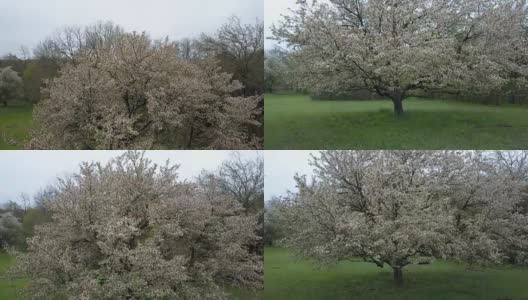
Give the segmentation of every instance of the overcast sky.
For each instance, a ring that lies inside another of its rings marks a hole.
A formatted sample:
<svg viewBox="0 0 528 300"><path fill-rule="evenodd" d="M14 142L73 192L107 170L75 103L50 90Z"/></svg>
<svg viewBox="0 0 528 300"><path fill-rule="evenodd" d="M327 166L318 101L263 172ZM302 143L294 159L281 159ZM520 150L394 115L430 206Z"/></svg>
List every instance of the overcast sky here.
<svg viewBox="0 0 528 300"><path fill-rule="evenodd" d="M282 196L286 195L287 191L295 191L295 185L294 176L296 173L310 177L313 173L313 167L308 164L311 159L311 154L318 156L318 151L267 151L264 152L265 166L265 201L269 200L275 196Z"/></svg>
<svg viewBox="0 0 528 300"><path fill-rule="evenodd" d="M79 168L79 164L84 161L94 161L105 162L119 155L124 151L0 151L0 204L12 199L18 202L20 193L26 193L32 196L38 191L50 184L54 184L57 178L77 172ZM214 170L225 160L232 156L234 151L223 151L216 150L212 151L147 151L146 156L154 162L163 165L168 158L172 163L181 165L178 172L180 179L192 179L204 169L209 170ZM253 158L258 155L262 156L262 151L239 151L243 158Z"/></svg>
<svg viewBox="0 0 528 300"><path fill-rule="evenodd" d="M146 1L140 0L0 0L0 55L11 53L18 53L21 45L25 45L31 49L40 41L52 33L58 28L69 25L88 25L100 21L111 21L122 26L127 30L146 31L154 38L161 38L168 36L172 39L177 39L196 36L203 32L213 33L231 16L236 14L245 22L253 22L257 19L264 20L263 0L152 0ZM284 0L272 1L279 2Z"/></svg>
<svg viewBox="0 0 528 300"><path fill-rule="evenodd" d="M272 36L270 28L273 24L275 24L282 19L282 15L287 15L289 12L289 8L295 7L296 0L262 0L265 1L264 7L265 23L266 28L265 29L265 37L266 35L265 45L266 49L270 49L277 44L274 40L270 40L267 38Z"/></svg>

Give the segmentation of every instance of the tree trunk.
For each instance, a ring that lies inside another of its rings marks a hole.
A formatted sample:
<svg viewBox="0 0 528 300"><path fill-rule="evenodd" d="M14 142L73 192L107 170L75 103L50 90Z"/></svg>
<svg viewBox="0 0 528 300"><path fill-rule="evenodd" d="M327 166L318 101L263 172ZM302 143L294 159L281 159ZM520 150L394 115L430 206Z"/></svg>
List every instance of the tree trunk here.
<svg viewBox="0 0 528 300"><path fill-rule="evenodd" d="M401 116L404 114L403 105L403 97L401 96L396 96L392 98L392 99L394 106L394 112L397 116Z"/></svg>
<svg viewBox="0 0 528 300"><path fill-rule="evenodd" d="M403 281L403 277L402 268L400 267L393 267L393 276L394 282L398 287L402 287L404 282Z"/></svg>
<svg viewBox="0 0 528 300"><path fill-rule="evenodd" d="M193 137L194 133L194 126L192 123L190 130L189 138L188 141L187 145L187 149L190 149L192 146Z"/></svg>
<svg viewBox="0 0 528 300"><path fill-rule="evenodd" d="M7 107L7 101L3 101L3 106L6 107Z"/></svg>

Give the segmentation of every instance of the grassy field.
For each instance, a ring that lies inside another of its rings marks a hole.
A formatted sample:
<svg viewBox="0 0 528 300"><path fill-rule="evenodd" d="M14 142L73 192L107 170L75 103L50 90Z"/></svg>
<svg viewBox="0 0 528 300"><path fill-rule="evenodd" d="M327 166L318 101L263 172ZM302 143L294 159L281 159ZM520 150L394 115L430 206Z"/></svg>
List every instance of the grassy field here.
<svg viewBox="0 0 528 300"><path fill-rule="evenodd" d="M345 299L376 300L380 299L403 300L425 299L432 300L528 300L528 268L475 269L444 262L436 262L430 265L417 265L409 266L404 269L405 286L401 288L395 287L392 281L392 273L388 268L380 269L373 264L348 262L322 269L317 269L310 262L299 260L291 255L287 249L267 248L265 252L265 281L264 298L277 300L284 299Z"/></svg>
<svg viewBox="0 0 528 300"><path fill-rule="evenodd" d="M4 277L6 271L8 267L14 263L14 258L4 253L0 252L0 300L11 300L20 299L20 295L17 295L17 290L27 284L27 280L20 280L12 281L8 280ZM255 300L262 299L262 291L249 291L237 289L230 289L229 291L232 295L229 299L236 300Z"/></svg>
<svg viewBox="0 0 528 300"><path fill-rule="evenodd" d="M444 149L526 149L528 145L528 108L515 106L493 106L438 100L408 99L404 101L405 117L397 118L393 115L392 102L388 100L358 101L331 101L311 100L309 96L293 95L274 95L266 94L265 99L265 149Z"/></svg>
<svg viewBox="0 0 528 300"><path fill-rule="evenodd" d="M26 280L18 280L12 281L5 278L5 272L7 269L14 262L14 258L0 251L0 299L4 300L16 299L20 299L17 296L17 289L24 286L26 284Z"/></svg>
<svg viewBox="0 0 528 300"><path fill-rule="evenodd" d="M230 295L231 293L230 300L260 300L264 299L262 291L250 291L238 289L230 289L229 291Z"/></svg>
<svg viewBox="0 0 528 300"><path fill-rule="evenodd" d="M14 145L5 140L6 138L15 140L19 144L28 139L29 130L32 124L32 106L9 106L7 107L0 107L0 150L15 149L20 149L20 145Z"/></svg>

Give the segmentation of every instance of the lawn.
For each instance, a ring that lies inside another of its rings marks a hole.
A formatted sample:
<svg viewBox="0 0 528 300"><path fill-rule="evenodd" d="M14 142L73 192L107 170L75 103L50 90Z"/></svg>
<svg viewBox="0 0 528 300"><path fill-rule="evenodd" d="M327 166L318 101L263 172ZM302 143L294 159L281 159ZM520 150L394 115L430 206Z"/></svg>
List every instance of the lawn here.
<svg viewBox="0 0 528 300"><path fill-rule="evenodd" d="M277 300L284 299L349 299L372 300L376 299L407 300L419 299L438 300L528 300L528 268L518 268L504 267L497 269L478 269L445 262L437 261L430 265L417 265L409 266L404 269L405 286L401 288L395 287L392 281L392 273L388 268L380 269L373 264L352 262L344 262L334 266L318 269L310 262L297 259L288 250L275 248L265 248L265 283L264 298Z"/></svg>
<svg viewBox="0 0 528 300"><path fill-rule="evenodd" d="M9 266L11 266L14 262L14 258L0 251L0 300L9 300L20 299L20 295L17 295L17 290L27 284L27 280L21 280L11 281L5 278L5 272ZM262 299L262 291L250 291L238 289L228 289L231 295L230 299L235 300L253 300Z"/></svg>
<svg viewBox="0 0 528 300"><path fill-rule="evenodd" d="M17 296L17 289L23 286L28 281L24 280L15 280L13 281L5 278L5 273L8 267L14 262L14 258L0 251L0 299L4 300L16 299L20 299Z"/></svg>
<svg viewBox="0 0 528 300"><path fill-rule="evenodd" d="M310 96L294 95L278 95L266 94L265 99L265 149L445 149L528 149L528 107L484 105L440 100L411 98L404 101L405 116L401 118L395 117L392 110L392 102L388 100L356 101L335 100L311 100Z"/></svg>
<svg viewBox="0 0 528 300"><path fill-rule="evenodd" d="M13 149L20 149L23 142L27 140L29 136L29 130L32 124L32 106L19 106L0 107L0 150ZM13 138L16 142L15 144L8 142Z"/></svg>

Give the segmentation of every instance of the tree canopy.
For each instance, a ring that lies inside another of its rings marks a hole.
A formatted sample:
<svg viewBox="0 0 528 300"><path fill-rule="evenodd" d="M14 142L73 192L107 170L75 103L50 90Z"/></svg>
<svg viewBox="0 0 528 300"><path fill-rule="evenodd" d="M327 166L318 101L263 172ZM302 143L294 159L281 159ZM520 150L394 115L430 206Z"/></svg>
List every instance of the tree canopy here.
<svg viewBox="0 0 528 300"><path fill-rule="evenodd" d="M7 106L7 103L13 101L17 99L21 92L22 84L22 80L18 74L10 67L0 68L0 102L2 102L4 106Z"/></svg>
<svg viewBox="0 0 528 300"><path fill-rule="evenodd" d="M260 125L255 116L258 111L259 96L245 97L232 96L242 85L237 81L232 81L230 75L219 70L216 66L206 63L193 63L179 58L176 44L168 41L153 41L144 33L122 33L100 42L94 42L92 47L81 48L73 51L73 58L60 71L58 77L49 81L45 93L45 98L35 107L34 118L35 127L29 147L39 149L127 149L194 148L239 149L261 147L261 141L249 127Z"/></svg>
<svg viewBox="0 0 528 300"><path fill-rule="evenodd" d="M140 152L128 152L104 165L97 163L82 163L79 173L61 179L52 194L42 203L52 216L52 221L36 227L34 236L28 240L28 252L17 253L17 264L12 274L31 279L26 291L34 298L129 299L224 299L226 286L258 287L262 285L263 275L262 257L248 249L260 239L256 234L257 216L244 214L244 208L236 200L224 193L218 193L210 186L197 183L177 180L177 165L168 164L161 166L155 165Z"/></svg>
<svg viewBox="0 0 528 300"><path fill-rule="evenodd" d="M285 243L297 250L301 255L314 258L323 263L330 263L359 257L380 267L388 266L393 269L395 282L401 285L403 281L402 269L422 257L454 260L473 263L528 263L528 215L522 209L522 204L526 199L526 152L522 161L519 153L501 161L501 157L487 152L440 151L323 151L319 158L314 158L315 176L311 183L305 176L296 176L299 191L283 199L280 208L280 223L286 232Z"/></svg>
<svg viewBox="0 0 528 300"><path fill-rule="evenodd" d="M275 38L286 43L293 48L296 68L296 80L300 86L315 93L330 92L337 94L362 89L372 90L382 96L392 99L396 114L403 114L402 101L413 92L419 90L449 93L485 94L515 85L525 87L528 73L526 38L527 5L525 0L472 0L464 1L442 0L437 1L411 0L407 1L393 0L340 0L316 1L298 0L296 9L277 26L273 28Z"/></svg>

